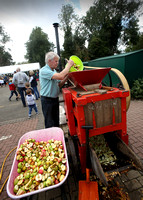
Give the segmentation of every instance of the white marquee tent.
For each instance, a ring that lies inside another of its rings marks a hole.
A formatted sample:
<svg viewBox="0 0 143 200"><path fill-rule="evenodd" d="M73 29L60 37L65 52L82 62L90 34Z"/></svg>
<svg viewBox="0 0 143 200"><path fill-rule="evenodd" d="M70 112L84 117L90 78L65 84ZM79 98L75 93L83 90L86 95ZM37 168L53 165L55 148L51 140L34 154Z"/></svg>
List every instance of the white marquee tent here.
<svg viewBox="0 0 143 200"><path fill-rule="evenodd" d="M13 74L14 72L14 70L15 72L17 68L20 67L21 71L25 72L26 71L35 70L39 70L40 68L40 64L38 63L31 63L27 64L23 64L17 65L4 66L0 67L0 74L11 74L9 73Z"/></svg>

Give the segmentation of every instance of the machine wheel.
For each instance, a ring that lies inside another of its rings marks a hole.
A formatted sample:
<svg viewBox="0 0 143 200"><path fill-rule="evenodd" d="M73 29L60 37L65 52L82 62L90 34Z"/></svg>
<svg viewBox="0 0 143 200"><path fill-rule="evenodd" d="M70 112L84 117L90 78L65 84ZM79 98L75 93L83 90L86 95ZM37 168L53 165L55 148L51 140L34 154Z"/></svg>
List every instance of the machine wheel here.
<svg viewBox="0 0 143 200"><path fill-rule="evenodd" d="M78 149L78 145L76 140L73 135L72 137L69 133L68 138L68 147L70 152L69 152L72 159L73 168L73 172L75 176L76 181L80 181L79 180L81 176L80 162L78 152L77 153Z"/></svg>
<svg viewBox="0 0 143 200"><path fill-rule="evenodd" d="M118 69L112 68L111 69L107 75L108 79L107 77L108 81L106 83L106 81L104 82L103 80L102 85L107 86L118 88L122 90L123 89L127 90L129 91L129 95L130 96L126 97L126 111L127 111L130 105L131 96L130 93L130 89L127 81L125 77ZM116 84L114 83L113 85L113 79L116 78L117 83Z"/></svg>
<svg viewBox="0 0 143 200"><path fill-rule="evenodd" d="M111 68L111 71L114 72L119 79L120 81L119 88L124 89L129 91L129 95L130 96L126 97L126 111L127 111L130 105L131 96L130 93L130 89L127 81L124 75L118 70L114 68Z"/></svg>

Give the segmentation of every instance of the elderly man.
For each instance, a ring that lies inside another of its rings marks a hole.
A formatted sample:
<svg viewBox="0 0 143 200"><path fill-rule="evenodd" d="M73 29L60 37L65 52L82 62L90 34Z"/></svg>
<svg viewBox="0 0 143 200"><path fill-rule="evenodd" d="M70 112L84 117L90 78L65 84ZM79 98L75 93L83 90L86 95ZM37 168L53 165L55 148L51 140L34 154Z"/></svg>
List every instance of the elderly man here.
<svg viewBox="0 0 143 200"><path fill-rule="evenodd" d="M21 72L21 70L22 69L18 68L17 67L16 72L13 77L13 81L12 82L17 85L19 93L20 93L21 99L24 107L26 107L25 97L25 93L24 95L26 89L25 87L25 83L28 82L29 82L29 77L25 74L27 73Z"/></svg>
<svg viewBox="0 0 143 200"><path fill-rule="evenodd" d="M45 128L54 127L58 127L59 125L59 98L58 98L60 90L60 87L62 87L66 80L67 80L69 71L72 66L73 66L74 62L71 60L69 60L67 65L65 69L59 73L55 70L57 68L59 60L59 56L56 53L52 52L48 52L45 57L45 61L46 65L42 68L41 67L39 75L40 81L40 85L41 91L40 89L41 100L42 110L44 117L45 124Z"/></svg>

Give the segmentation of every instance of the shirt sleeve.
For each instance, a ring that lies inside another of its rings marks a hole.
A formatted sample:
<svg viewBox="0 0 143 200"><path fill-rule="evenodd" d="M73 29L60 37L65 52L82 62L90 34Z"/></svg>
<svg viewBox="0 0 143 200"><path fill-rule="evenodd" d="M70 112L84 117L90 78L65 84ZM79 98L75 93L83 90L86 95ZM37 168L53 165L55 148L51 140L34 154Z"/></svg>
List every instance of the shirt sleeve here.
<svg viewBox="0 0 143 200"><path fill-rule="evenodd" d="M26 96L26 101L28 104L27 94Z"/></svg>
<svg viewBox="0 0 143 200"><path fill-rule="evenodd" d="M53 71L48 69L49 70L45 70L41 71L41 76L45 79L51 80L53 76L56 72L56 70Z"/></svg>
<svg viewBox="0 0 143 200"><path fill-rule="evenodd" d="M14 75L12 80L12 84L13 82L15 85L16 81L16 76Z"/></svg>
<svg viewBox="0 0 143 200"><path fill-rule="evenodd" d="M36 99L34 95L32 95L34 101Z"/></svg>
<svg viewBox="0 0 143 200"><path fill-rule="evenodd" d="M33 76L31 76L29 82L31 83L33 79Z"/></svg>
<svg viewBox="0 0 143 200"><path fill-rule="evenodd" d="M25 77L27 81L28 82L29 82L29 78L25 72L24 75L25 73Z"/></svg>

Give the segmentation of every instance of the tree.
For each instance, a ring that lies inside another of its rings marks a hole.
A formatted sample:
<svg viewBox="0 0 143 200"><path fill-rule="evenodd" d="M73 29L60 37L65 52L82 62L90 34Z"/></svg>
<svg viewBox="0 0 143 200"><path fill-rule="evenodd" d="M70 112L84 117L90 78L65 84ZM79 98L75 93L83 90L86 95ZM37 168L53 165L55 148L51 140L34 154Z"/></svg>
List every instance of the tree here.
<svg viewBox="0 0 143 200"><path fill-rule="evenodd" d="M63 5L61 10L61 14L58 15L58 16L60 20L60 27L64 32L64 41L63 45L64 49L62 52L62 57L67 58L69 58L73 53L74 55L74 51L73 36L73 25L74 27L76 20L77 22L77 16L75 15L73 7L69 4L65 5Z"/></svg>
<svg viewBox="0 0 143 200"><path fill-rule="evenodd" d="M25 56L26 60L27 58L29 63L38 62L40 63L41 67L45 65L45 53L47 53L49 51L53 51L54 47L54 44L50 42L49 43L48 35L42 31L43 30L39 27L35 27L35 30L33 27L32 33L30 35L28 42L25 43L27 52Z"/></svg>
<svg viewBox="0 0 143 200"><path fill-rule="evenodd" d="M5 66L9 65L14 64L11 54L7 51L5 49L5 44L10 41L10 37L6 34L8 33L5 33L4 28L0 23L0 66Z"/></svg>
<svg viewBox="0 0 143 200"><path fill-rule="evenodd" d="M74 48L73 39L73 35L71 29L71 27L67 27L67 31L66 29L64 36L65 34L63 46L64 47L64 51L62 53L62 57L67 58L69 58L73 53L74 55Z"/></svg>
<svg viewBox="0 0 143 200"><path fill-rule="evenodd" d="M128 46L125 50L127 52L138 50L143 49L143 33L141 33L140 32L138 41L136 45L130 44Z"/></svg>
<svg viewBox="0 0 143 200"><path fill-rule="evenodd" d="M61 13L59 16L62 30L64 31L64 46L63 44L64 49L61 55L67 58L71 55L74 54L80 57L84 61L91 59L95 59L101 57L108 56L120 53L119 48L122 45L127 46L131 45L134 46L138 43L139 37L139 32L138 19L137 12L139 11L142 4L140 0L95 0L93 6L91 6L84 17L80 18L75 14L72 6L68 4L68 5L62 7Z"/></svg>
<svg viewBox="0 0 143 200"><path fill-rule="evenodd" d="M76 56L78 56L82 61L86 61L89 60L88 51L87 47L85 46L86 36L85 37L84 33L79 25L77 23L77 26L75 30L75 32L73 36L74 51ZM80 20L77 21L80 23Z"/></svg>
<svg viewBox="0 0 143 200"><path fill-rule="evenodd" d="M131 18L129 22L125 28L124 29L124 33L123 38L125 45L136 45L139 39L139 32L138 21L140 20L133 18Z"/></svg>
<svg viewBox="0 0 143 200"><path fill-rule="evenodd" d="M99 38L100 37L93 36L90 40L88 47L88 52L90 59L95 59L100 57L104 57L105 55L109 55L109 51L110 51L106 44L107 43Z"/></svg>
<svg viewBox="0 0 143 200"><path fill-rule="evenodd" d="M61 10L61 14L59 14L60 23L60 27L64 32L64 45L63 43L64 50L60 51L63 53L61 54L63 58L68 58L72 55L77 55L82 60L88 59L88 54L87 49L85 46L85 41L86 39L79 25L80 23L79 15L75 14L74 9L71 4L66 4L68 5L64 5Z"/></svg>
<svg viewBox="0 0 143 200"><path fill-rule="evenodd" d="M82 18L82 22L81 25L83 29L85 32L88 43L89 52L89 56L96 58L98 57L112 55L115 53L118 53L118 43L120 38L126 46L126 40L128 37L128 42L133 42L137 41L138 35L138 30L137 19L135 15L138 10L140 5L141 5L141 1L140 0L134 1L136 0L111 0L113 1L107 0L95 0L93 6L87 11L86 16ZM100 40L101 48L100 50L100 46L94 46L98 44ZM102 52L101 56L99 56L99 52ZM93 53L91 56L91 52L94 52L94 56Z"/></svg>

